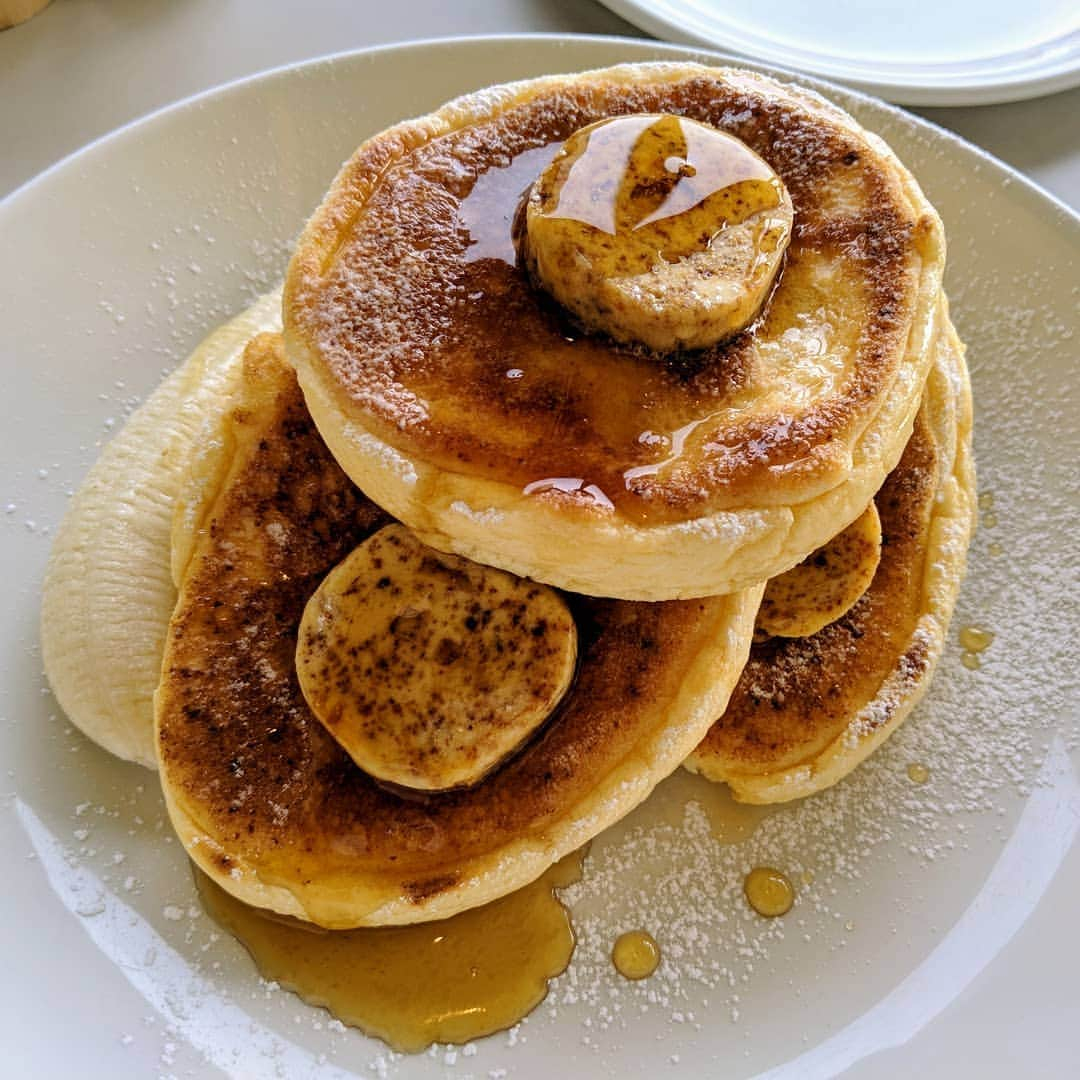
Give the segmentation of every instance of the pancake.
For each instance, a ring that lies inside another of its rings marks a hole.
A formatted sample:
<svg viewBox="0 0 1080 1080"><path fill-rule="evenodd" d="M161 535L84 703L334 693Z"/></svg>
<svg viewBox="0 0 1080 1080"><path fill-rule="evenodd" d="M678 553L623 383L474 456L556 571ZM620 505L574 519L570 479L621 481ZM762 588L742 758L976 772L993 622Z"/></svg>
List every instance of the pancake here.
<svg viewBox="0 0 1080 1080"><path fill-rule="evenodd" d="M397 125L364 143L342 170L301 237L287 275L283 305L284 337L312 414L336 459L366 494L436 547L579 593L656 600L726 593L786 571L857 517L899 459L910 433L931 359L944 258L941 222L914 180L883 142L815 94L750 72L657 62L516 83L468 95L425 117ZM605 117L634 113L685 115L738 138L780 176L795 210L783 271L757 319L744 332L708 348L658 355L582 329L529 280L512 243L512 222L521 195L574 132Z"/></svg>
<svg viewBox="0 0 1080 1080"><path fill-rule="evenodd" d="M753 803L779 802L806 796L836 783L869 755L903 722L926 690L942 648L965 566L966 554L975 521L975 484L971 447L972 405L962 346L947 320L910 440L901 459L875 498L882 529L881 559L870 587L844 616L806 638L771 638L755 645L725 712L685 764L690 770L729 784L737 800Z"/></svg>
<svg viewBox="0 0 1080 1080"><path fill-rule="evenodd" d="M303 609L328 571L390 518L348 480L317 433L277 335L261 335L245 352L242 386L232 409L193 467L192 496L176 514L174 544L180 596L170 626L156 705L157 747L162 785L172 822L193 860L226 890L248 903L336 928L440 919L519 888L633 808L686 757L722 711L748 652L760 588L712 599L643 604L565 596L577 628L577 672L556 713L516 755L472 787L432 795L381 786L360 769L309 709L298 684L294 657Z"/></svg>
<svg viewBox="0 0 1080 1080"><path fill-rule="evenodd" d="M106 446L73 498L53 542L44 582L40 631L45 670L54 693L68 718L94 741L117 756L156 769L153 733L153 693L159 678L166 630L177 596L168 570L174 502L188 473L192 450L206 424L215 425L228 405L244 347L254 333L280 327L280 290L274 291L212 333L144 402Z"/></svg>

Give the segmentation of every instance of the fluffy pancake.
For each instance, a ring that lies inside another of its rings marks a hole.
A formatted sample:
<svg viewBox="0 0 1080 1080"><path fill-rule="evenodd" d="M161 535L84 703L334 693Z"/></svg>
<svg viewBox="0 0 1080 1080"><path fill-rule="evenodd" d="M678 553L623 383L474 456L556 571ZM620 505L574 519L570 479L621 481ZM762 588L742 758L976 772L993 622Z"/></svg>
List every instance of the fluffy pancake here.
<svg viewBox="0 0 1080 1080"><path fill-rule="evenodd" d="M684 64L644 64L512 84L460 98L430 116L398 125L366 142L345 166L302 236L287 276L283 309L286 343L313 416L337 460L367 494L436 547L581 593L651 600L722 593L774 576L800 561L860 513L896 463L909 436L930 361L945 250L940 222L913 179L883 142L814 94L750 73ZM781 278L759 319L736 338L700 352L659 357L578 331L517 266L510 228L519 196L574 131L608 115L643 112L684 114L740 138L781 176L794 204L794 228Z"/></svg>
<svg viewBox="0 0 1080 1080"><path fill-rule="evenodd" d="M243 386L210 449L195 463L193 497L176 518L175 567L181 581L156 698L157 745L162 786L174 825L194 860L229 892L250 903L334 927L402 923L440 918L511 892L627 812L684 759L722 709L746 657L760 588L713 599L644 604L567 597L577 625L580 658L576 678L556 714L516 756L473 788L427 796L382 788L361 770L310 712L298 686L294 661L298 627L305 605L326 572L389 518L354 487L331 456L315 429L276 335L256 337L245 355Z"/></svg>
<svg viewBox="0 0 1080 1080"><path fill-rule="evenodd" d="M875 497L882 528L882 556L870 587L845 615L807 638L772 638L755 644L726 711L687 761L688 769L727 782L739 800L757 803L784 801L808 795L835 783L862 761L901 724L927 688L942 647L962 576L976 514L971 439L972 412L968 376L961 345L946 319L913 433L900 461Z"/></svg>
<svg viewBox="0 0 1080 1080"><path fill-rule="evenodd" d="M254 333L280 327L280 290L274 291L208 336L179 368L164 381L107 444L71 502L54 540L44 582L40 630L45 670L56 697L70 720L95 742L120 757L156 769L153 734L153 693L159 678L166 628L177 597L168 569L174 502L187 475L194 444L206 424L215 425L229 403L244 347Z"/></svg>

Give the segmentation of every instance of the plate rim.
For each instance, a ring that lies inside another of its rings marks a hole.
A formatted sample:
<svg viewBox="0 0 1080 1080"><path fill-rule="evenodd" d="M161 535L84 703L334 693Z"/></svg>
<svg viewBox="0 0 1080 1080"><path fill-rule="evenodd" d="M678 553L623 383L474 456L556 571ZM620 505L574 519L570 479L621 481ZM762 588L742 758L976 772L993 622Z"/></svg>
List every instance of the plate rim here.
<svg viewBox="0 0 1080 1080"><path fill-rule="evenodd" d="M60 172L62 182L71 179L66 167L96 166L99 153L109 154L125 139L153 135L153 124L167 122L174 112L200 108L207 102L253 83L273 77L288 78L298 70L302 72L339 61L350 62L356 57L458 43L485 42L497 46L508 41L551 40L563 44L578 38L583 46L625 45L631 48L669 52L674 56L698 57L734 63L753 69L769 71L824 91L841 93L845 98L863 101L916 131L932 132L935 138L944 138L947 150L965 151L991 166L991 178L1004 175L1018 182L1010 197L1020 199L1018 207L1030 206L1043 216L1053 213L1071 228L1080 228L1080 216L1060 200L1006 164L974 145L933 123L844 86L838 86L774 65L732 57L710 50L615 36L536 34L492 35L452 38L436 38L390 44L371 48L351 49L279 66L223 83L168 104L107 133L61 159L0 200L0 236L9 220L8 209L17 214L23 201L15 198L40 182L42 186L33 192L33 197L49 193L53 172Z"/></svg>
<svg viewBox="0 0 1080 1080"><path fill-rule="evenodd" d="M1080 86L1080 31L1070 31L1045 46L981 59L975 75L964 80L944 82L912 75L905 77L899 69L888 79L875 78L873 73L880 65L834 57L827 53L807 53L805 71L813 77L840 82L866 94L882 97L895 104L939 107L1000 104L1032 99ZM646 32L674 42L717 49L718 41L696 31L663 10L655 12L653 0L598 0L608 9ZM1007 57L1062 44L1070 49L1064 63L1056 62L1047 72L1033 73L1029 70L994 80L985 67ZM729 28L726 32L740 56L771 64L777 59L780 66L789 66L793 61L782 47L758 46L753 38Z"/></svg>
<svg viewBox="0 0 1080 1080"><path fill-rule="evenodd" d="M904 122L927 128L953 148L971 154L1024 191L1026 197L1047 202L1073 228L1080 229L1080 209L1074 209L1054 193L987 150L940 125L869 92L786 66L722 51L709 46L616 35L566 34L546 32L437 36L336 51L267 68L217 84L168 103L132 119L68 153L0 198L0 231L6 214L17 208L16 204L40 185L47 184L55 174L89 161L113 143L138 135L142 130L166 119L171 114L200 106L207 100L260 82L289 77L294 72L378 54L429 49L539 41L573 44L614 45L671 53L658 59L715 61L793 80L827 96L834 91L883 110Z"/></svg>

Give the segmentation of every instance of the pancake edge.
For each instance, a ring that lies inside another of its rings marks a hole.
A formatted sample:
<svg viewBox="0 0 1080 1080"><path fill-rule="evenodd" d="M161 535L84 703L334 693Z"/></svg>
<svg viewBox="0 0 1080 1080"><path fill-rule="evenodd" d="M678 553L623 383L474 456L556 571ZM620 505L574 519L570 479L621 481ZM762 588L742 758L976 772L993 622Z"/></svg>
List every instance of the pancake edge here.
<svg viewBox="0 0 1080 1080"><path fill-rule="evenodd" d="M366 428L327 373L315 347L297 328L304 285L320 272L350 220L335 200L357 210L366 194L346 163L302 234L286 277L283 301L285 351L296 368L312 417L338 462L367 495L434 547L577 593L645 601L695 598L733 592L785 572L857 518L898 461L910 435L931 361L945 254L942 222L913 177L885 142L815 92L736 68L714 68L683 62L652 62L575 73L574 78L608 78L630 83L647 77L674 80L702 74L771 85L861 136L894 167L916 222L919 268L913 319L906 350L893 385L840 462L833 485L801 503L724 510L679 522L643 527L604 511L564 508L526 495L514 484L449 471L403 453ZM569 76L552 76L496 86L462 96L429 115L393 126L375 137L395 140L403 152L528 97L561 87ZM575 552L572 566L558 556L568 548Z"/></svg>
<svg viewBox="0 0 1080 1080"><path fill-rule="evenodd" d="M962 344L948 317L947 302L943 300L945 361L934 366L928 379L928 406L945 460L932 508L927 543L922 562L924 572L923 609L907 646L876 694L849 721L845 729L822 750L807 761L769 773L739 772L717 767L706 755L691 754L684 765L688 769L714 781L727 783L737 801L754 804L784 802L805 797L835 785L881 746L905 721L927 691L944 648L951 617L966 570L967 553L977 520L975 469L972 445L973 408L970 381ZM927 661L914 681L905 660L911 648L918 648Z"/></svg>

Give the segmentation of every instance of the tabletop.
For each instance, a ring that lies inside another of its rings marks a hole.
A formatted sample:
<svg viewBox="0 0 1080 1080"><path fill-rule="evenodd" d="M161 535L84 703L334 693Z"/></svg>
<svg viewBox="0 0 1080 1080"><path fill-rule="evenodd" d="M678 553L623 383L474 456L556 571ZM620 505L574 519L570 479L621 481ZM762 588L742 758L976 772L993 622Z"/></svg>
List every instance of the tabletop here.
<svg viewBox="0 0 1080 1080"><path fill-rule="evenodd" d="M150 111L212 86L273 67L345 50L414 39L469 34L540 32L647 36L593 0L394 0L393 4L366 0L271 0L55 0L41 15L0 35L0 198L85 143ZM1080 209L1080 88L1047 97L1007 105L913 110L1000 157L1074 208Z"/></svg>

